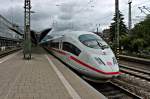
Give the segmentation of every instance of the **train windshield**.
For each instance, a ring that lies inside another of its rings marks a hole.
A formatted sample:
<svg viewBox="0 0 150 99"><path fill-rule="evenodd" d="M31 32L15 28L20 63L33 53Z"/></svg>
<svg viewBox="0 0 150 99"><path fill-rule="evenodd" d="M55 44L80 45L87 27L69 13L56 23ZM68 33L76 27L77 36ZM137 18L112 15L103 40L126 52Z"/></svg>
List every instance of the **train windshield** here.
<svg viewBox="0 0 150 99"><path fill-rule="evenodd" d="M80 42L84 44L86 46L91 47L89 48L101 49L105 49L110 47L99 37L95 35L89 34L82 34L84 35L80 35L79 38Z"/></svg>

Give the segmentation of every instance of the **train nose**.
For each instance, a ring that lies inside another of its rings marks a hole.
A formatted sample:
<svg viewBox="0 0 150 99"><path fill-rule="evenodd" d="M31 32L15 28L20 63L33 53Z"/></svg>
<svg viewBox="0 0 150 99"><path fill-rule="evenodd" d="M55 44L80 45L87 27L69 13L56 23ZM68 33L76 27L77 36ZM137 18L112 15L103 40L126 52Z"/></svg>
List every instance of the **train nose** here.
<svg viewBox="0 0 150 99"><path fill-rule="evenodd" d="M116 57L112 57L108 56L110 57L94 57L95 62L97 66L97 68L103 70L105 72L118 72L119 71L118 64L115 58Z"/></svg>

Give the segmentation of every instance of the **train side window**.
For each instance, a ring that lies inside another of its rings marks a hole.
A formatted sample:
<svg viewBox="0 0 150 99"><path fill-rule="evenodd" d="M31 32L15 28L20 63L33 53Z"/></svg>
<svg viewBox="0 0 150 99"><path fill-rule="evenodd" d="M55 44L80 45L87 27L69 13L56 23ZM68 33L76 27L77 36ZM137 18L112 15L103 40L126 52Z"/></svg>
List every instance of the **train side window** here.
<svg viewBox="0 0 150 99"><path fill-rule="evenodd" d="M59 43L57 42L52 42L51 45L52 46L50 47L59 48Z"/></svg>
<svg viewBox="0 0 150 99"><path fill-rule="evenodd" d="M63 42L63 50L70 52L75 55L78 56L81 52L81 50L74 45L70 43L66 42Z"/></svg>

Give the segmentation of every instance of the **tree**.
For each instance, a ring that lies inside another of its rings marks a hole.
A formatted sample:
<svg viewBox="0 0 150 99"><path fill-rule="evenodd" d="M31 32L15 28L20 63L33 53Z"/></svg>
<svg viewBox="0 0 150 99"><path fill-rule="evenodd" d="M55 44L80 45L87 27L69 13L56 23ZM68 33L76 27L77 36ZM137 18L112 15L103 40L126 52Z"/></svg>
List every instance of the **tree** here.
<svg viewBox="0 0 150 99"><path fill-rule="evenodd" d="M138 52L140 50L141 51L147 49L149 49L150 47L150 16L148 15L145 20L140 22L141 23L136 24L134 28L132 29L131 34L132 32L131 36L132 40L130 44L131 44L135 52Z"/></svg>
<svg viewBox="0 0 150 99"><path fill-rule="evenodd" d="M110 30L110 39L113 43L114 42L116 38L115 39L116 32L117 18L117 14L115 14L113 19L113 23L111 23ZM120 25L119 28L120 32L120 36L127 34L127 30L128 31L126 26L123 21L124 20L123 16L119 10L119 15L120 23L119 21Z"/></svg>
<svg viewBox="0 0 150 99"><path fill-rule="evenodd" d="M127 51L128 50L131 48L131 43L130 45L131 40L128 34L124 35L123 34L120 38L120 45L122 45L123 49Z"/></svg>

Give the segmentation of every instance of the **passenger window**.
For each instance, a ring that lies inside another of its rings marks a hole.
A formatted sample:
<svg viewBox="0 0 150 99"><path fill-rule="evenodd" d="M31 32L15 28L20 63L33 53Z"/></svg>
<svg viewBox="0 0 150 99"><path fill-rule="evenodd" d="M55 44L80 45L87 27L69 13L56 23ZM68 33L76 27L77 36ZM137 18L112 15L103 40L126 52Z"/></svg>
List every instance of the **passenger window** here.
<svg viewBox="0 0 150 99"><path fill-rule="evenodd" d="M73 54L77 56L81 53L81 50L74 45L70 43L66 42L63 42L63 50L68 51L66 52L71 52Z"/></svg>
<svg viewBox="0 0 150 99"><path fill-rule="evenodd" d="M52 42L51 45L52 46L50 47L59 48L59 43L57 42Z"/></svg>

